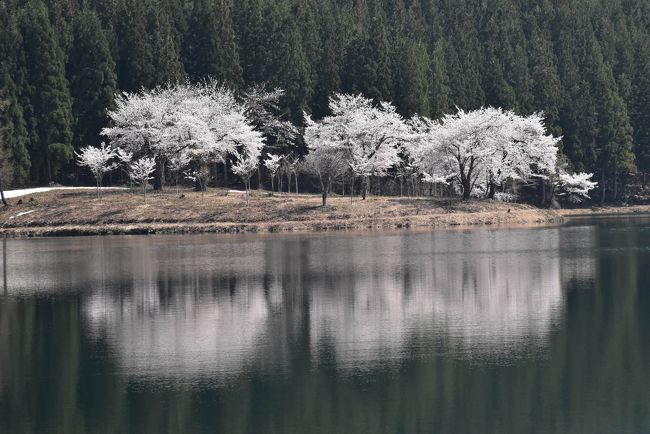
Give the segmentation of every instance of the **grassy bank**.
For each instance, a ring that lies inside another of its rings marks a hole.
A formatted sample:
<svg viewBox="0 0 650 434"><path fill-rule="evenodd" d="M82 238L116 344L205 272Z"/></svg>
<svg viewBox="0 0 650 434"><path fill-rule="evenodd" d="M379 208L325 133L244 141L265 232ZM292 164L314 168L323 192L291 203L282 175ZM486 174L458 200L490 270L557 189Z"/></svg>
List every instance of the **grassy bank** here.
<svg viewBox="0 0 650 434"><path fill-rule="evenodd" d="M11 206L0 210L0 233L9 236L41 236L121 234L224 232L267 232L413 228L490 225L516 225L560 222L563 218L557 212L520 204L508 204L490 201L468 201L421 198L371 197L364 201L356 197L351 201L349 197L332 197L328 208L320 207L320 195L276 194L272 196L266 192L253 192L248 207L242 194L229 193L225 190L211 190L202 197L200 193L190 191L149 194L145 203L141 195L125 192L106 192L101 202L89 191L54 191L23 197L20 205L17 199L11 200Z"/></svg>

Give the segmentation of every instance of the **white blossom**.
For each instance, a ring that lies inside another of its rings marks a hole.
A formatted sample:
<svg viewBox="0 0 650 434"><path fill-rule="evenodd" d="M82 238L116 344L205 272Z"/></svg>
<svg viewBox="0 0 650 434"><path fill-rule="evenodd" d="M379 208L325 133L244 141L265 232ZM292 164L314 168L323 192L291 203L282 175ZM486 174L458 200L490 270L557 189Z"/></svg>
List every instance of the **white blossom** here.
<svg viewBox="0 0 650 434"><path fill-rule="evenodd" d="M102 190L102 182L105 174L117 168L117 164L110 161L119 156L115 149L103 143L98 147L88 146L80 149L80 153L75 153L78 158L78 164L89 168L96 180L97 186L97 197L100 198Z"/></svg>
<svg viewBox="0 0 650 434"><path fill-rule="evenodd" d="M567 197L570 202L577 203L589 198L589 192L597 186L597 183L591 180L593 173L585 173L569 174L565 172L560 172L556 185L558 190L558 195Z"/></svg>
<svg viewBox="0 0 650 434"><path fill-rule="evenodd" d="M143 194L146 200L146 185L149 180L153 179L152 175L155 169L155 159L148 157L143 157L139 159L132 161L129 165L129 176L131 179L133 181L141 184L143 189Z"/></svg>

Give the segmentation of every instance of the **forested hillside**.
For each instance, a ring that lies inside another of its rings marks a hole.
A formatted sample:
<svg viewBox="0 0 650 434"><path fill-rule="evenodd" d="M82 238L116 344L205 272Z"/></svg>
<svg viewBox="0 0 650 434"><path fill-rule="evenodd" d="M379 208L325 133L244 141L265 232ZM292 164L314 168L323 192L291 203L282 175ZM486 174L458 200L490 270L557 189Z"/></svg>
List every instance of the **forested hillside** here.
<svg viewBox="0 0 650 434"><path fill-rule="evenodd" d="M0 120L4 132L2 177L12 186L74 181L73 150L102 141L99 134L116 93L211 76L238 90L262 81L286 89L282 104L288 118L301 124L304 110L319 118L327 113L327 97L334 91L361 93L376 100L393 101L402 115L420 114L437 118L458 108L472 109L487 105L513 109L524 115L543 109L550 132L563 136L561 148L575 171L591 171L613 200L628 173L650 170L650 0L137 0L0 0L0 91L5 107Z"/></svg>

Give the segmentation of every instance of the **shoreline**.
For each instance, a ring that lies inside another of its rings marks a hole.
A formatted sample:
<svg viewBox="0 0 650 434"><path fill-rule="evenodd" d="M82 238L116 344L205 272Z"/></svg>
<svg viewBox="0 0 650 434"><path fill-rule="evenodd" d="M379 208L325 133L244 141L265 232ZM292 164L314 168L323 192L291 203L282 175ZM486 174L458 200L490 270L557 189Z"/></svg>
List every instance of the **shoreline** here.
<svg viewBox="0 0 650 434"><path fill-rule="evenodd" d="M449 199L374 197L362 202L359 198L332 197L330 207L324 209L318 206L320 199L318 195L254 192L250 206L245 206L240 195L228 195L227 191L213 190L202 199L200 194L184 190L181 196L171 193L155 194L145 202L137 195L121 192L106 192L103 201L97 201L90 192L74 191L40 193L27 199L21 204L0 210L0 236L14 238L75 236L216 233L310 233L340 231L380 231L384 230L510 227L556 225L571 219L607 215L615 217L650 214L650 206L586 208L557 210L543 209L528 205L503 203L491 201L464 201Z"/></svg>
<svg viewBox="0 0 650 434"><path fill-rule="evenodd" d="M539 215L533 215L528 211L524 213L513 212L508 215L495 212L488 212L473 216L465 214L432 215L414 216L410 218L361 219L343 221L314 221L308 222L292 221L269 223L238 223L234 222L206 223L130 223L94 225L28 226L0 228L0 236L15 238L78 236L124 235L190 234L213 233L227 234L262 233L305 233L390 230L467 228L537 226L559 224L565 221L564 217L556 213L540 210Z"/></svg>

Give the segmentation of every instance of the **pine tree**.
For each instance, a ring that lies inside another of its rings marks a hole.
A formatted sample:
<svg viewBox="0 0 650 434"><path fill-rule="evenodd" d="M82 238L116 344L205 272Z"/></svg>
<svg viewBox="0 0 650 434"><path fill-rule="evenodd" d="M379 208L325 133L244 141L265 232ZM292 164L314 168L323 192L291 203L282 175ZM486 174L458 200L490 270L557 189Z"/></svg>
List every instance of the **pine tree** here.
<svg viewBox="0 0 650 434"><path fill-rule="evenodd" d="M431 57L430 74L430 95L431 105L430 112L434 118L439 118L444 114L449 112L451 108L449 103L450 95L445 59L444 40L439 40L434 47Z"/></svg>
<svg viewBox="0 0 650 434"><path fill-rule="evenodd" d="M535 111L544 111L547 128L553 134L559 137L562 133L559 124L559 113L561 102L561 85L551 39L548 33L540 31L539 29L534 29L531 36L531 47L530 62L532 83L532 92L533 96L532 109Z"/></svg>
<svg viewBox="0 0 650 434"><path fill-rule="evenodd" d="M148 4L147 17L147 27L149 35L149 44L152 55L152 69L154 74L151 78L151 86L161 85L162 86L183 81L185 77L185 73L181 59L177 41L174 35L175 30L166 11L158 9L155 0Z"/></svg>
<svg viewBox="0 0 650 434"><path fill-rule="evenodd" d="M3 131L3 146L0 151L4 156L9 167L2 172L4 186L21 186L29 183L30 158L27 150L28 136L18 93L19 89L13 77L21 78L20 64L24 64L22 48L22 40L15 17L11 15L6 5L0 5L0 56L3 60L0 64L0 98L3 102L4 107L0 114L0 127Z"/></svg>
<svg viewBox="0 0 650 434"><path fill-rule="evenodd" d="M235 18L237 25L237 37L240 63L243 71L243 80L248 85L261 83L267 80L266 71L270 63L268 55L265 50L267 44L266 31L264 23L264 9L263 0L241 0L235 14Z"/></svg>
<svg viewBox="0 0 650 434"><path fill-rule="evenodd" d="M239 61L239 55L234 32L231 11L231 3L227 0L197 0L193 2L193 7L187 24L191 30L184 41L184 63L189 76L194 79L199 79L207 77L212 77L234 86L242 85L242 71Z"/></svg>
<svg viewBox="0 0 650 434"><path fill-rule="evenodd" d="M29 148L32 165L32 180L39 183L51 181L56 178L58 169L72 158L72 125L71 100L66 79L62 53L56 43L45 5L37 0L29 3L21 18L21 32L23 40L29 86L25 93L29 108L26 112L27 123L30 134Z"/></svg>
<svg viewBox="0 0 650 434"><path fill-rule="evenodd" d="M305 52L302 43L301 35L292 17L287 4L275 5L268 3L265 15L265 26L268 30L268 42L266 50L269 58L266 74L270 85L281 87L285 92L283 99L284 108L290 113L291 120L296 123L302 123L303 113L307 108L313 92L310 70Z"/></svg>
<svg viewBox="0 0 650 434"><path fill-rule="evenodd" d="M121 0L117 17L117 36L118 44L117 69L118 87L125 91L134 91L143 87L148 88L152 87L154 83L155 72L153 54L150 44L147 29L146 4L139 0Z"/></svg>
<svg viewBox="0 0 650 434"><path fill-rule="evenodd" d="M636 69L632 85L630 117L634 128L634 140L636 148L637 164L640 170L645 173L650 171L650 37L639 41L636 57Z"/></svg>
<svg viewBox="0 0 650 434"><path fill-rule="evenodd" d="M392 64L386 26L384 18L380 15L372 18L369 24L369 29L356 37L351 43L346 56L346 64L344 72L343 90L350 93L360 93L376 101L388 101L392 99L391 91L392 81Z"/></svg>
<svg viewBox="0 0 650 434"><path fill-rule="evenodd" d="M320 66L316 70L317 76L312 103L312 108L313 116L318 119L324 116L328 113L328 106L329 96L340 90L341 82L340 70L341 50L341 45L340 40L337 36L337 27L332 11L320 9L322 18L320 27L321 43L320 60L316 63Z"/></svg>
<svg viewBox="0 0 650 434"><path fill-rule="evenodd" d="M395 82L394 101L402 115L409 117L416 113L425 116L430 116L431 102L429 97L430 73L429 55L423 42L418 43L407 39L400 44L400 48L397 52L395 74Z"/></svg>
<svg viewBox="0 0 650 434"><path fill-rule="evenodd" d="M597 42L593 40L591 48L590 58L592 62L589 72L593 87L593 93L596 105L598 131L596 138L599 168L601 176L601 201L606 201L608 185L612 187L611 199L616 200L618 196L618 180L620 175L635 171L633 148L633 132L625 104L618 92L611 68L604 64L601 51Z"/></svg>
<svg viewBox="0 0 650 434"><path fill-rule="evenodd" d="M89 144L96 145L100 143L100 131L106 124L106 111L112 107L116 84L115 65L111 57L107 41L96 13L92 9L86 8L80 12L75 21L73 33L74 37L67 67L71 93L73 100L73 112L75 123L73 141L75 148Z"/></svg>
<svg viewBox="0 0 650 434"><path fill-rule="evenodd" d="M475 109L485 104L485 96L481 84L481 76L479 68L481 63L480 43L475 19L478 14L474 11L475 6L468 0L443 0L440 7L446 12L446 18L443 25L448 29L463 29L463 31L455 31L454 37L449 39L445 47L445 61L450 90L449 101L450 106L468 109Z"/></svg>

